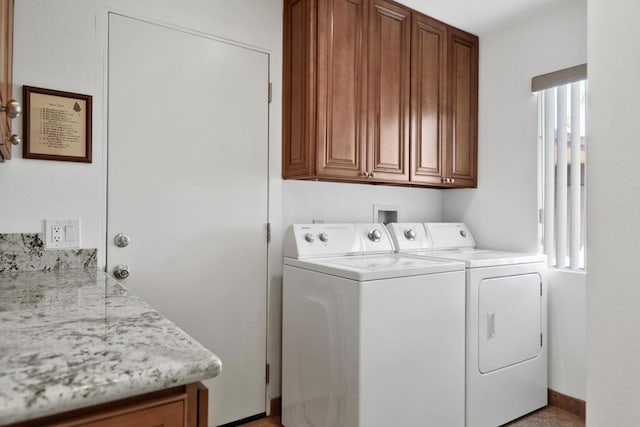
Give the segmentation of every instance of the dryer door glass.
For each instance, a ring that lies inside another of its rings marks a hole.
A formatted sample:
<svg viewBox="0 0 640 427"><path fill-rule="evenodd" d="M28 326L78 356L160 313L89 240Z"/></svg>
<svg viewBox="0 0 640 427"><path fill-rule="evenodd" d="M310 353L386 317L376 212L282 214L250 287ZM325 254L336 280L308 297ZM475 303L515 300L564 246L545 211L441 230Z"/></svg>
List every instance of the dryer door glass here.
<svg viewBox="0 0 640 427"><path fill-rule="evenodd" d="M537 273L487 279L483 280L479 287L478 328L479 360L479 371L484 374L537 357L541 350L541 278Z"/></svg>

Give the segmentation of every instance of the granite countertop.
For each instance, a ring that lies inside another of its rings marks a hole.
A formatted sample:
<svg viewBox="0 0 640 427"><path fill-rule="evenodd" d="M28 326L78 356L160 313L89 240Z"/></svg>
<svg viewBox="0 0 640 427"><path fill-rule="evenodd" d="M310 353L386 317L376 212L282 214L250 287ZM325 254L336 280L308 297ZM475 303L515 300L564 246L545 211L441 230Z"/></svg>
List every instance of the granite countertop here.
<svg viewBox="0 0 640 427"><path fill-rule="evenodd" d="M95 268L53 271L11 272L0 273L0 425L31 419L198 381L216 376L221 371L221 362L217 357L120 284Z"/></svg>

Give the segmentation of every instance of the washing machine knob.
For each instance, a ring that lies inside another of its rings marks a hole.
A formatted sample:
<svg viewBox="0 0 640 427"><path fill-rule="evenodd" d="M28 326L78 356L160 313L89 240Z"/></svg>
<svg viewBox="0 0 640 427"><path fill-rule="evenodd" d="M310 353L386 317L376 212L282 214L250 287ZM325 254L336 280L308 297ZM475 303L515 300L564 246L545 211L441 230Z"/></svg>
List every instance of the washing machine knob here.
<svg viewBox="0 0 640 427"><path fill-rule="evenodd" d="M326 233L320 233L319 236L320 241L325 242L327 242L329 238L328 234Z"/></svg>
<svg viewBox="0 0 640 427"><path fill-rule="evenodd" d="M306 233L304 236L305 241L309 243L313 243L315 239L313 235L310 233Z"/></svg>
<svg viewBox="0 0 640 427"><path fill-rule="evenodd" d="M382 237L382 233L377 229L373 229L368 233L368 237L371 241L375 242L379 242L380 241Z"/></svg>
<svg viewBox="0 0 640 427"><path fill-rule="evenodd" d="M415 239L417 235L416 231L413 229L407 229L406 231L405 229L404 235L406 238L407 239L411 241L415 240Z"/></svg>
<svg viewBox="0 0 640 427"><path fill-rule="evenodd" d="M468 235L467 234L465 230L460 230L459 234L461 234L459 235L464 238Z"/></svg>

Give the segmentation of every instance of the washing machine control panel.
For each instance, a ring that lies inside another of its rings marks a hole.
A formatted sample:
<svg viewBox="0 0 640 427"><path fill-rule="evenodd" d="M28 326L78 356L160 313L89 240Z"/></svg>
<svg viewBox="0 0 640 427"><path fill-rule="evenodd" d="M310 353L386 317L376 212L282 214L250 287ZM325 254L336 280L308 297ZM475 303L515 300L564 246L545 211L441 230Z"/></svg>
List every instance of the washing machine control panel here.
<svg viewBox="0 0 640 427"><path fill-rule="evenodd" d="M391 253L394 249L390 237L383 224L371 223L363 224L296 224L292 225L285 236L285 256L296 258L305 258L362 254Z"/></svg>
<svg viewBox="0 0 640 427"><path fill-rule="evenodd" d="M355 224L359 234L362 246L362 253L374 254L377 253L390 253L394 251L394 247L391 238L383 224L377 223L363 223L361 224Z"/></svg>
<svg viewBox="0 0 640 427"><path fill-rule="evenodd" d="M367 237L368 237L370 241L374 242L378 242L381 240L382 236L382 234L379 229L374 228L368 233Z"/></svg>

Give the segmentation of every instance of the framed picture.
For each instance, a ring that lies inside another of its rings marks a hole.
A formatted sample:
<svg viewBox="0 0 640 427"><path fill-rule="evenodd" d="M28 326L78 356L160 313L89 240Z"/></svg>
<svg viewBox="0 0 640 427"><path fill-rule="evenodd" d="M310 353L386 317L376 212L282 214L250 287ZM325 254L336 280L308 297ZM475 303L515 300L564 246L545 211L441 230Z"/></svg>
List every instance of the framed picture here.
<svg viewBox="0 0 640 427"><path fill-rule="evenodd" d="M23 157L30 159L53 160L92 163L92 99L91 95L86 95L28 86L23 86L23 105L24 109L23 128Z"/></svg>

